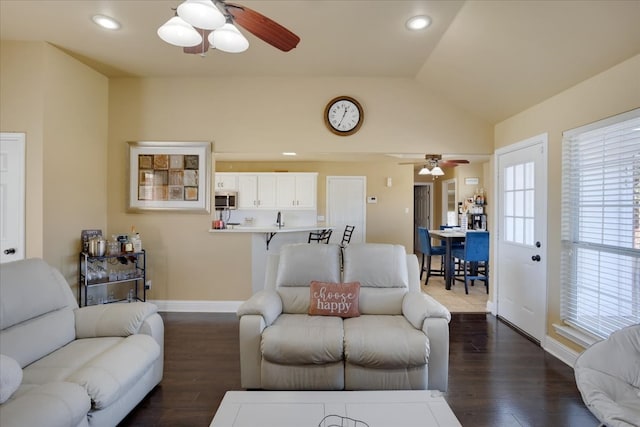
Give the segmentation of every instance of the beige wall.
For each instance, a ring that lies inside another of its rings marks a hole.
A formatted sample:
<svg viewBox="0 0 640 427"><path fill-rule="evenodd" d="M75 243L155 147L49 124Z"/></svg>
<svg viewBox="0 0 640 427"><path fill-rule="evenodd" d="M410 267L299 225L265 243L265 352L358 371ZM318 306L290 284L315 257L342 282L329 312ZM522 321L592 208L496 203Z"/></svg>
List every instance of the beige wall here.
<svg viewBox="0 0 640 427"><path fill-rule="evenodd" d="M452 148L467 153L490 153L493 145L491 126L427 93L411 79L279 79L275 78L185 79L138 79L124 78L110 80L109 135L108 153L110 178L108 182L108 219L110 233L128 231L133 224L140 231L149 256L149 272L154 284L148 297L161 300L243 300L251 294L250 258L251 246L250 236L209 233L211 214L180 214L163 212L132 214L126 212L127 186L127 140L214 141L214 152L255 153L279 153L283 151L296 151L300 153L449 152ZM379 204L367 206L367 240L374 242L397 242L411 248L413 228L412 175L410 166L398 166L396 162L376 164L331 162L324 164L251 165L264 170L281 169L319 172L319 214L325 213L325 176L330 175L363 175L367 177L367 194L378 196ZM364 125L358 133L347 138L335 136L326 129L322 117L326 103L340 93L356 97L365 109ZM394 180L392 188L384 187L388 175ZM216 169L224 170L222 161Z"/></svg>
<svg viewBox="0 0 640 427"><path fill-rule="evenodd" d="M556 334L551 325L560 322L560 252L561 186L561 150L562 132L598 120L636 108L640 107L640 54L547 100L497 125L495 129L495 149L503 147L545 132L549 134L548 173L548 214L547 218L548 234L548 335L573 348L577 347Z"/></svg>
<svg viewBox="0 0 640 427"><path fill-rule="evenodd" d="M44 214L43 201L44 130L43 125L44 95L44 53L47 48L45 43L11 42L0 42L0 132L22 132L26 134L26 161L25 238L25 253L27 257L43 257Z"/></svg>
<svg viewBox="0 0 640 427"><path fill-rule="evenodd" d="M105 230L107 225L106 204L107 161L106 157L108 89L108 79L47 43L2 42L0 54L1 63L0 74L0 123L1 131L26 132L26 256L31 257L42 257L60 270L73 286L77 281L77 266L80 231L86 228L99 228Z"/></svg>

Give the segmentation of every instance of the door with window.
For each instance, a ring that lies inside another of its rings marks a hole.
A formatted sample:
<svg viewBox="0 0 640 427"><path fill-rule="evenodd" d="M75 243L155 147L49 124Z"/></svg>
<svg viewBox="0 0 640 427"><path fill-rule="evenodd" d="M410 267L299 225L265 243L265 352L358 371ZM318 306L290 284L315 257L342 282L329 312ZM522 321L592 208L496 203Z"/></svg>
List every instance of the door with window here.
<svg viewBox="0 0 640 427"><path fill-rule="evenodd" d="M25 259L25 133L0 133L0 263Z"/></svg>
<svg viewBox="0 0 640 427"><path fill-rule="evenodd" d="M547 285L546 239L547 227L546 221L547 167L546 157L547 147L547 135L543 134L497 151L498 215L498 227L496 267L497 301L497 314L539 342L544 338L546 331L546 307Z"/></svg>

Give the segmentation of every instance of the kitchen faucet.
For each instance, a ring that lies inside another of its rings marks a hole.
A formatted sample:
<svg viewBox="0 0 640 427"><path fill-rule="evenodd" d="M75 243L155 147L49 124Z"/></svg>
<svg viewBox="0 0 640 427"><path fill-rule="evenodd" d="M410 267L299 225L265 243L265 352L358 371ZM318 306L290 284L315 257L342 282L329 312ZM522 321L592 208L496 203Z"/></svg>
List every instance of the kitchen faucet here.
<svg viewBox="0 0 640 427"><path fill-rule="evenodd" d="M280 210L279 212L278 210L276 222L279 228L283 227L282 226L282 218Z"/></svg>

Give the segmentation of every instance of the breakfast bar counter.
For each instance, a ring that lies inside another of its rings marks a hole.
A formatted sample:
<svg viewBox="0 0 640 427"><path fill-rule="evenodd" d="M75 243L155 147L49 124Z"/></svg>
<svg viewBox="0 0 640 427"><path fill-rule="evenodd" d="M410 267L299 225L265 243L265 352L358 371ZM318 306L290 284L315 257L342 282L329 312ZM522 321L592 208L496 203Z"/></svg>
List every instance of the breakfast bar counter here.
<svg viewBox="0 0 640 427"><path fill-rule="evenodd" d="M220 232L225 233L231 232L252 233L264 233L297 232L309 232L318 230L333 229L334 227L318 224L314 225L308 226L287 226L279 227L275 225L273 226L258 226L236 225L223 229L211 229L208 231L216 233Z"/></svg>
<svg viewBox="0 0 640 427"><path fill-rule="evenodd" d="M269 245L274 236L278 233L285 233L312 232L320 230L333 230L333 227L317 224L314 226L284 226L280 227L276 225L272 226L257 226L237 225L233 225L227 228L221 229L210 229L209 232L216 233L265 233L266 249L269 250Z"/></svg>
<svg viewBox="0 0 640 427"><path fill-rule="evenodd" d="M254 293L263 289L266 270L266 266L268 253L278 253L282 245L293 243L307 243L309 238L309 233L321 230L332 230L336 227L334 227L319 223L315 225L299 226L286 226L278 227L277 225L267 226L233 225L224 229L210 229L209 232L214 236L217 234L223 234L228 235L233 234L244 235L251 234L252 244L251 262L252 274L252 289Z"/></svg>

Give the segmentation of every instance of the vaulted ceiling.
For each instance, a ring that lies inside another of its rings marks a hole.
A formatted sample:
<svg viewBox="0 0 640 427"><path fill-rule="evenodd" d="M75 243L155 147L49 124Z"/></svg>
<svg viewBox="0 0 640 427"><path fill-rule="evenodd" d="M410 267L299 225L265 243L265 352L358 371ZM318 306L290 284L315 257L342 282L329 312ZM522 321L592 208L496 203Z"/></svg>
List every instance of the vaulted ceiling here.
<svg viewBox="0 0 640 427"><path fill-rule="evenodd" d="M232 54L210 50L205 57L184 54L181 49L167 44L156 35L157 28L169 19L180 0L0 0L0 39L5 40L28 40L47 41L109 76L217 76L374 77L413 78L448 100L491 123L496 123L621 62L640 53L640 0L476 1L291 0L271 1L233 0L272 18L301 37L298 47L285 54L246 32L251 47L244 53ZM434 23L425 30L410 33L405 27L406 19L417 14L428 14ZM90 17L98 12L119 20L123 27L118 31L106 31L94 25Z"/></svg>

